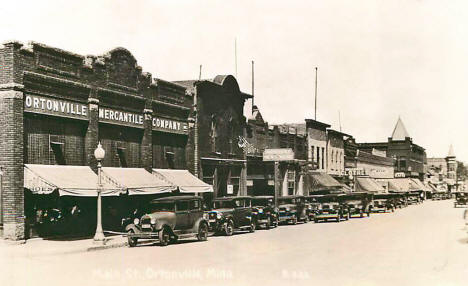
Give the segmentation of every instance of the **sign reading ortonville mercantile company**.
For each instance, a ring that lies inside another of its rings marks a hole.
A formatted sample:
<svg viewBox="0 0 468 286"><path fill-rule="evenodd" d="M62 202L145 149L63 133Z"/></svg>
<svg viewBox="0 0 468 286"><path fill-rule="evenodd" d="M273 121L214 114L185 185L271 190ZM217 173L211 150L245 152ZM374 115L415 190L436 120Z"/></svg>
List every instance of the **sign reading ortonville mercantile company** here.
<svg viewBox="0 0 468 286"><path fill-rule="evenodd" d="M88 108L86 104L79 103L57 99L33 95L25 95L24 107L26 112L30 112L75 118L87 120L88 118ZM140 114L102 107L99 107L99 121L107 123L124 125L139 128L143 128L144 118L143 114ZM152 117L152 130L159 131L186 134L188 130L188 126L186 122L156 117Z"/></svg>
<svg viewBox="0 0 468 286"><path fill-rule="evenodd" d="M26 95L24 101L24 110L27 112L41 113L44 114L61 116L77 118L82 119L87 119L88 111L87 105L79 103L68 101L51 98L49 98L33 95Z"/></svg>

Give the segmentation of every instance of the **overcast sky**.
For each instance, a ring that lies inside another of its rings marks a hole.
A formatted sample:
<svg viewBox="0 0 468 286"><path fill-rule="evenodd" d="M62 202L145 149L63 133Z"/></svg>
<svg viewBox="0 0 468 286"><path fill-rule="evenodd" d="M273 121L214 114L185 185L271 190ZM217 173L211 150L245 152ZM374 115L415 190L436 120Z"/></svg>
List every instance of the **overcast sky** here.
<svg viewBox="0 0 468 286"><path fill-rule="evenodd" d="M255 102L259 107L265 120L271 123L303 122L305 118L313 118L314 102L314 66L318 67L318 111L317 120L331 124L334 129L339 129L339 111L343 131L352 135L360 142L387 141L400 115L414 142L426 148L428 156L447 156L449 145L453 144L457 158L468 162L467 106L468 70L468 1L357 1L238 1L115 1L9 1L1 4L0 37L2 41L13 39L24 42L35 41L81 54L101 54L117 46L125 47L134 55L141 66L155 77L167 80L197 79L199 64L203 65L202 78L212 78L218 74L235 74L234 39L237 38L238 80L243 91L251 93L251 60L255 60Z"/></svg>

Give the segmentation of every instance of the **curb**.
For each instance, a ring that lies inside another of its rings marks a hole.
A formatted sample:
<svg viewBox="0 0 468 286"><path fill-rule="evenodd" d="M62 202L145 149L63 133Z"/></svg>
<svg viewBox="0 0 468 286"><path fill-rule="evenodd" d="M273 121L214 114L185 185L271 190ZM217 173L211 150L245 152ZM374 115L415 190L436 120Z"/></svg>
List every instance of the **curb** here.
<svg viewBox="0 0 468 286"><path fill-rule="evenodd" d="M89 247L85 250L88 252L96 251L101 250L116 248L124 247L128 245L128 242L120 242L118 243L117 243L106 245L97 246Z"/></svg>

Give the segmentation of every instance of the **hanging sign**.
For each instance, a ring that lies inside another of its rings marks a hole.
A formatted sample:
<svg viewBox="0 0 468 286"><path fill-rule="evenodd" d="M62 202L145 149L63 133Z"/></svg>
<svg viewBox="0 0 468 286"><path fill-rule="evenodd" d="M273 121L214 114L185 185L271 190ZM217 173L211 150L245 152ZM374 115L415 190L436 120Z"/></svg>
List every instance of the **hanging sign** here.
<svg viewBox="0 0 468 286"><path fill-rule="evenodd" d="M263 153L263 161L289 161L294 160L294 153L292 149L290 148L280 148L278 149L265 149Z"/></svg>
<svg viewBox="0 0 468 286"><path fill-rule="evenodd" d="M229 184L227 186L227 194L234 194L234 192L233 185Z"/></svg>

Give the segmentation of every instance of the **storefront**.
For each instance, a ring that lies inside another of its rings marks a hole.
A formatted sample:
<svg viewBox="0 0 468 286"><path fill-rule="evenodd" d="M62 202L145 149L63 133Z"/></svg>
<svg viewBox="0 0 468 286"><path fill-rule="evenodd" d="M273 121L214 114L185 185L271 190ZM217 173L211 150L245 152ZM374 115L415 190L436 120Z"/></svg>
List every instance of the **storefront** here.
<svg viewBox="0 0 468 286"><path fill-rule="evenodd" d="M24 191L24 164L88 166L96 173L97 163L93 153L100 141L107 154L101 163L106 167L144 168L150 172L153 168L187 169L187 154L193 152L188 136L188 118L193 102L185 87L177 84L154 78L140 67L131 53L127 49L117 48L100 56L84 56L36 43L26 45L16 42L4 43L1 53L5 63L11 63L5 68L0 70L0 143L0 167L2 171L0 192L2 216L1 224L4 239L23 239L25 235L25 210L31 203Z"/></svg>

